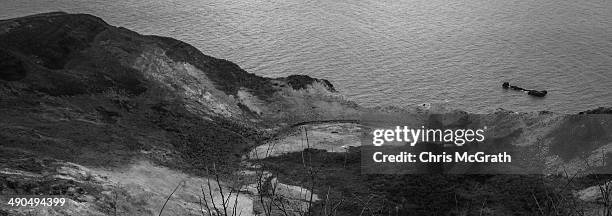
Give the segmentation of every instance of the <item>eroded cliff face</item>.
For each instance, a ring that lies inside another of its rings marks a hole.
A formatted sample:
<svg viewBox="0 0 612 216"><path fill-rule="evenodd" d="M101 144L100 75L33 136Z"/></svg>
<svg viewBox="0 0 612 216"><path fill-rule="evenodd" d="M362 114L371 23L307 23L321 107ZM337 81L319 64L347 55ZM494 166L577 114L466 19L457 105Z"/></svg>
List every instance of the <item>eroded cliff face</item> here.
<svg viewBox="0 0 612 216"><path fill-rule="evenodd" d="M0 21L0 152L2 184L0 190L1 194L64 194L80 207L74 211L50 210L41 214L110 214L114 197L137 198L144 201L123 206L122 215L143 215L158 214L158 207L179 180L153 188L146 186L147 182L158 182L155 175L130 176L130 172L113 181L118 172L152 162L155 167L201 182L207 168L214 166L227 173L238 171L242 155L249 149L279 129L298 122L334 118L355 118L361 108L342 98L328 81L302 76L270 79L248 73L232 62L208 56L188 44L171 38L142 35L124 28L111 26L99 18L84 14L69 14L57 12ZM68 173L70 181L53 174L66 169L89 170L111 180L74 177L75 173ZM181 210L187 214L200 215L195 196L180 196L177 202L191 207ZM191 185L178 194L201 194L199 186ZM12 214L26 214L33 209L12 210L2 209ZM240 204L252 202L240 194ZM156 191L144 194L138 191L148 188ZM17 184L23 177L29 186ZM67 163L78 164L76 169Z"/></svg>
<svg viewBox="0 0 612 216"><path fill-rule="evenodd" d="M239 152L249 147L252 142L265 131L274 130L297 122L338 118L355 118L359 112L359 107L343 99L328 81L302 76L270 79L250 74L231 62L207 56L188 44L169 38L154 36L144 36L123 28L111 26L95 16L80 14L67 14L58 12L0 21L0 68L2 107L10 117L4 118L4 126L30 129L43 125L44 121L63 122L67 124L48 123L55 126L47 129L46 135L73 140L71 132L83 130L82 137L88 136L87 132L125 128L114 138L139 140L137 130L142 134L160 130L156 135L172 140L192 139L175 145L186 147L205 136L215 135L220 141L216 144L231 146L230 152ZM205 127L196 138L185 136L185 129L196 133L198 127ZM113 139L106 135L95 135L90 140ZM165 133L174 134L175 138L166 138ZM8 139L16 134L7 134ZM144 141L150 144L158 141ZM145 140L152 136L143 136Z"/></svg>
<svg viewBox="0 0 612 216"><path fill-rule="evenodd" d="M273 112L290 112L295 106L310 107L317 112L326 112L315 108L317 103L347 102L338 98L324 97L297 102L292 98L286 98L287 94L278 94L287 91L307 92L317 86L322 86L319 93L331 96L335 93L334 87L327 81L300 75L273 79L256 76L243 70L232 62L207 56L188 44L169 38L154 36L144 36L123 28L110 26L100 19L89 15L79 14L50 13L2 21L1 41L3 63L2 80L27 84L28 88L55 96L69 96L100 93L112 89L132 95L151 93L153 89L160 91L157 100L181 100L189 111L200 116L218 116L237 119L241 121L247 117L254 121ZM357 108L353 105L346 107Z"/></svg>

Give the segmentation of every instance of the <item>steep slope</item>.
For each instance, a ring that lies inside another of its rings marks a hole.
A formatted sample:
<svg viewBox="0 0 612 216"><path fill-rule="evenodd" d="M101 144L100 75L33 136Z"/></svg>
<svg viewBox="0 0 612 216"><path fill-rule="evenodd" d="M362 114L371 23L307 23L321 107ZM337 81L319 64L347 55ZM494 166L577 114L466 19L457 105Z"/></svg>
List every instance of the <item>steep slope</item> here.
<svg viewBox="0 0 612 216"><path fill-rule="evenodd" d="M277 128L279 123L289 124L300 121L347 116L356 114L358 107L335 96L333 87L328 81L302 76L272 79L261 77L248 73L229 61L206 56L190 45L170 38L154 36L144 36L123 28L110 26L97 17L83 14L69 14L58 12L0 21L0 72L2 95L2 108L8 116L2 119L5 127L21 127L29 129L43 125L49 120L47 131L35 132L58 138L74 139L76 131L83 130L80 134L90 145L99 146L96 142L110 142L108 134L96 134L96 132L116 134L116 139L126 139L136 132L143 134L158 130L153 137L170 133L180 137L169 140L204 139L200 136L221 136L213 138L236 144L219 143L236 152L248 147L248 142L256 139L245 138L269 128ZM183 130L199 130L196 138L192 138ZM179 145L191 145L195 140L191 140ZM4 136L15 138L15 132ZM32 125L18 125L26 122Z"/></svg>
<svg viewBox="0 0 612 216"><path fill-rule="evenodd" d="M110 26L100 19L89 15L79 14L49 13L2 21L0 46L3 63L2 80L17 81L28 84L31 89L43 92L53 96L70 96L91 93L100 93L110 88L132 95L139 95L156 88L172 93L181 99L192 112L203 115L220 115L226 117L235 117L242 120L245 114L240 105L246 99L240 95L252 95L263 102L282 103L286 101L276 93L283 90L295 90L308 89L314 82L322 85L324 91L333 92L334 88L328 81L316 79L305 76L291 76L286 78L268 79L248 73L232 62L204 55L195 48L183 42L170 38L154 36L143 36L123 28Z"/></svg>
<svg viewBox="0 0 612 216"><path fill-rule="evenodd" d="M83 172L101 173L113 180L113 174L150 160L157 166L163 166L190 178L205 176L205 170L213 166L226 173L230 173L238 169L242 154L275 131L296 122L334 118L351 118L359 113L359 108L353 103L343 100L328 81L302 76L292 76L284 78L265 78L248 73L232 62L207 56L188 44L171 38L142 35L124 28L111 26L99 18L90 15L55 12L0 21L0 190L0 194L61 194L79 202L91 203L83 212L93 211L104 214L113 195L109 191L121 191L130 196L150 196L129 193L129 189L116 185L110 189L100 186L108 183L90 178L83 178L73 175ZM159 204L151 202L143 207L136 203L126 210L128 215ZM59 170L76 170L67 174L69 180L57 178ZM172 190L178 181L166 185L158 191ZM97 202L82 201L84 194L92 195ZM163 200L167 194L155 193L159 197L151 200ZM140 175L133 178L154 178L154 176ZM82 212L65 212L61 214L86 214ZM149 209L145 215L158 213ZM80 164L74 169L71 163Z"/></svg>

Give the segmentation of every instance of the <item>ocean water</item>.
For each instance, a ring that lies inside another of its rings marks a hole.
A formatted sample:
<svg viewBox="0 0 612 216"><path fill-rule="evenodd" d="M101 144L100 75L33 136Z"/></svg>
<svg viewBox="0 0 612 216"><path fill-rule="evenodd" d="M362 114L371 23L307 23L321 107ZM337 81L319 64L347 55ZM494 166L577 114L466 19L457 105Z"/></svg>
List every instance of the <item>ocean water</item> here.
<svg viewBox="0 0 612 216"><path fill-rule="evenodd" d="M548 110L565 113L572 113L601 106L612 106L612 1L608 0L393 0L213 0L153 0L147 1L119 0L1 0L0 19L58 10L76 13L89 13L101 17L111 24L128 28L143 34L170 36L192 44L206 54L233 61L249 72L271 77L302 74L328 79L347 97L365 106L391 105L402 106L432 103L479 113L485 113L501 108L519 111ZM549 95L544 98L534 98L519 92L502 90L501 84L505 81L530 89L549 90Z"/></svg>

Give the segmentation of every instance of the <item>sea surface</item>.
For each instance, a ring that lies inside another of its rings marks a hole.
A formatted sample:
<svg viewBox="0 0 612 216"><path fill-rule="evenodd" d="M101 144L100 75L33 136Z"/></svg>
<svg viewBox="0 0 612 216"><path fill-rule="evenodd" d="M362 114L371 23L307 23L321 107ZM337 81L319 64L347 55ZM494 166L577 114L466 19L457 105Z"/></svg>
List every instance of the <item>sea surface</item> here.
<svg viewBox="0 0 612 216"><path fill-rule="evenodd" d="M612 1L606 0L359 0L154 0L145 1L125 0L1 0L0 19L4 19L42 12L61 11L92 14L101 17L111 24L128 28L143 34L170 36L192 44L206 54L235 62L249 72L270 77L305 74L330 80L347 97L365 106L410 106L425 103L432 103L479 113L485 113L501 108L524 112L546 110L567 113L572 113L601 106L612 106ZM520 92L503 90L500 85L505 81L525 88L547 90L550 94L544 98L534 98Z"/></svg>

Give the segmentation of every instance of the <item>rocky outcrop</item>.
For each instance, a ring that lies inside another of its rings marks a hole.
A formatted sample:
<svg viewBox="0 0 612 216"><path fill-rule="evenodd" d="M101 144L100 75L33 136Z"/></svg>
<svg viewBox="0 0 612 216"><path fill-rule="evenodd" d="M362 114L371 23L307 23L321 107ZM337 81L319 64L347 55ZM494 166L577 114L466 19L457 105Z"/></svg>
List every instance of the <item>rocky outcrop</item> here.
<svg viewBox="0 0 612 216"><path fill-rule="evenodd" d="M318 83L322 84L325 88L331 92L336 92L336 90L332 84L328 80L322 79L318 79L314 78L304 75L290 75L290 76L283 78L277 78L277 80L282 80L288 83L293 89L297 90L306 89L314 83Z"/></svg>
<svg viewBox="0 0 612 216"><path fill-rule="evenodd" d="M548 92L545 90L540 90L542 91L536 90L524 89L524 88L512 85L511 86L508 82L504 82L502 85L502 88L506 89L510 89L519 91L523 91L527 93L529 95L537 97L542 97L546 96Z"/></svg>

